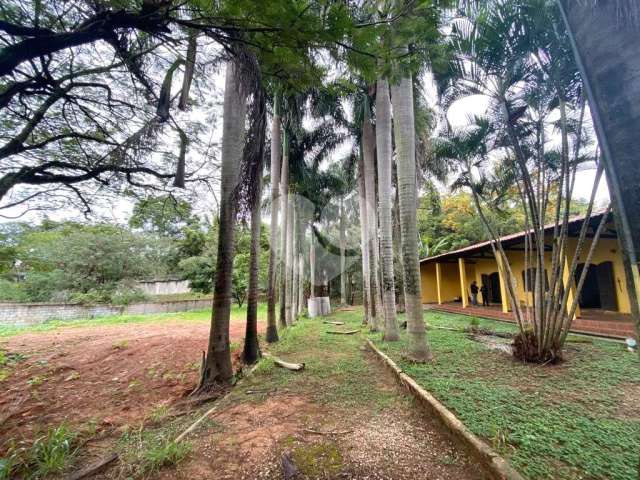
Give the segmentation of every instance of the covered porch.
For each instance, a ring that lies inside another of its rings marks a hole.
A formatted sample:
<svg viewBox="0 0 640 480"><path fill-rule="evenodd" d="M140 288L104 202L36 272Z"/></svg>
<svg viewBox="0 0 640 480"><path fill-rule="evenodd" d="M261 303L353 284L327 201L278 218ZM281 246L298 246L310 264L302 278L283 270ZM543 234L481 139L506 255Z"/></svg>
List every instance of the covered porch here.
<svg viewBox="0 0 640 480"><path fill-rule="evenodd" d="M495 257L489 240L421 260L422 302L436 309L506 321L514 321L513 310L507 290L507 271L511 270L515 299L522 308L533 303L533 279L537 272L525 258L526 246L524 240L525 231L500 237L500 241L509 265L503 264L500 257ZM578 302L578 307L574 315L572 329L577 332L623 338L635 335L635 328L630 313L630 303L627 291L623 264L613 223L609 222L595 249ZM584 253L579 253L576 275L571 277L569 266L575 255L577 230L581 228L584 218L576 217L569 222L569 233L568 250L560 261L564 262L561 283L569 292L568 305L572 304L576 294L576 286L584 265ZM544 278L548 288L552 268L550 254L545 260ZM552 232L548 232L545 241L545 251L551 252L553 243ZM472 305L472 283L478 287L477 305ZM600 217L596 214L590 221L595 222ZM588 250L589 236L583 251Z"/></svg>
<svg viewBox="0 0 640 480"><path fill-rule="evenodd" d="M581 316L573 320L571 332L617 338L623 338L636 337L635 327L630 314L592 309L584 309ZM503 312L501 306L496 305L487 307L477 306L462 307L461 302L449 302L440 304L426 304L424 309L429 309L446 312L479 317L508 322L515 323L512 312Z"/></svg>

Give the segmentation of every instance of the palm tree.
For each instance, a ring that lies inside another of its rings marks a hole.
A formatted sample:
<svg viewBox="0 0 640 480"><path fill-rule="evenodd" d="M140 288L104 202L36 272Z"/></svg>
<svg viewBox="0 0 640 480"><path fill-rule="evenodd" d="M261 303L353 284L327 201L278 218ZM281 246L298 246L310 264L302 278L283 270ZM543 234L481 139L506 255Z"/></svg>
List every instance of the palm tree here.
<svg viewBox="0 0 640 480"><path fill-rule="evenodd" d="M610 194L616 206L615 211L616 226L621 243L632 310L638 328L640 332L640 273L638 269L640 250L640 191L636 182L627 180L640 178L640 163L637 159L637 150L635 137L640 129L640 58L638 54L640 47L640 4L635 0L601 1L581 2L573 0L556 0L567 29L574 55L581 74L599 144L602 152Z"/></svg>
<svg viewBox="0 0 640 480"><path fill-rule="evenodd" d="M384 313L384 339L388 341L397 341L399 336L396 318L396 305L394 271L391 186L392 182L392 149L391 106L388 81L383 77L377 80L376 103L376 133L379 206L380 228L380 253L382 260L382 294Z"/></svg>
<svg viewBox="0 0 640 480"><path fill-rule="evenodd" d="M368 229L367 236L367 244L370 251L369 255L370 273L371 278L370 283L371 294L370 299L371 310L370 329L377 332L381 327L380 323L384 317L381 294L379 268L380 262L378 239L378 222L375 180L375 133L372 123L368 96L363 103L364 113L362 127L362 153L364 168L367 222Z"/></svg>
<svg viewBox="0 0 640 480"><path fill-rule="evenodd" d="M405 289L405 300L407 308L408 356L416 361L423 362L432 360L432 355L426 340L426 334L421 297L421 284L418 251L416 176L415 153L415 132L413 86L411 76L406 74L401 76L399 83L392 84L394 134L395 134L397 174L397 182L399 194L399 202Z"/></svg>
<svg viewBox="0 0 640 480"><path fill-rule="evenodd" d="M561 22L555 11L544 8L547 3L536 0L515 4L506 0L495 1L472 14L470 28L454 26L451 36L455 54L455 80L445 94L449 101L461 96L483 94L490 99L490 119L478 119L467 131L449 133L442 145L449 151L447 157L462 163L462 175L459 182L471 189L478 213L491 239L497 239L499 234L483 212L482 197L492 183L503 189L515 189L523 209L528 236L525 245L525 270L535 273L525 280L532 292L532 301L521 305L516 298L516 283L506 254L500 242L493 243L494 252L506 281L507 292L520 332L514 353L525 360L544 362L561 359L563 345L576 309L583 278L607 215L595 231L577 287L573 289L566 279L573 279L586 238L586 227L579 232L574 253L568 247L568 224L578 165L591 158L584 153L584 146L588 144L588 132L582 127L585 111L584 99L579 93L582 89L564 34L558 26ZM499 175L489 182L483 171L489 150L505 149L509 152L497 163ZM561 140L559 149L551 150L544 135L551 116L557 112L560 118L555 123ZM599 162L584 225L588 224L602 168ZM551 249L546 248L544 224L553 225ZM549 281L544 274L550 264Z"/></svg>
<svg viewBox="0 0 640 480"><path fill-rule="evenodd" d="M289 169L289 135L286 127L283 132L283 149L280 184L280 204L281 218L280 257L280 308L279 323L281 328L287 328L286 315L286 277L287 267L286 258L288 234L287 236L289 218L288 214Z"/></svg>
<svg viewBox="0 0 640 480"><path fill-rule="evenodd" d="M247 312L244 345L242 356L242 360L247 364L252 364L256 362L260 356L257 327L257 314L259 290L259 270L261 219L262 168L259 168L260 172L256 187L256 191L251 213L251 235L250 250L249 273L249 280L247 294Z"/></svg>
<svg viewBox="0 0 640 480"><path fill-rule="evenodd" d="M340 283L341 305L346 305L347 301L346 290L347 278L345 274L346 266L346 260L345 251L346 247L345 224L344 197L340 197L339 213L340 257Z"/></svg>
<svg viewBox="0 0 640 480"><path fill-rule="evenodd" d="M294 240L295 220L295 208L292 196L290 193L287 203L288 213L287 211L286 248L284 263L285 277L284 301L285 305L285 321L287 326L291 326L293 323L292 311L293 283L293 263L295 242Z"/></svg>
<svg viewBox="0 0 640 480"><path fill-rule="evenodd" d="M223 115L223 125L220 206L218 241L212 319L208 348L202 370L201 379L198 391L209 388L216 382L229 383L233 375L229 337L232 273L234 256L235 216L236 211L234 194L237 189L243 152L245 133L246 97L242 88L241 69L235 60L229 60L226 67Z"/></svg>
<svg viewBox="0 0 640 480"><path fill-rule="evenodd" d="M302 248L304 244L304 235L302 235L300 246L301 246L300 251L298 255L298 282L297 286L298 294L298 304L297 311L299 315L304 311L304 255L302 251Z"/></svg>
<svg viewBox="0 0 640 480"><path fill-rule="evenodd" d="M292 294L291 303L291 313L292 323L298 318L298 291L297 287L298 283L298 271L299 273L298 265L299 235L299 221L300 223L298 207L296 209L296 203L294 203L294 221L292 257L291 259L292 279L291 290Z"/></svg>
<svg viewBox="0 0 640 480"><path fill-rule="evenodd" d="M281 134L280 103L279 94L274 96L271 135L271 206L270 229L270 245L268 275L268 288L267 325L266 338L267 342L272 343L278 341L278 335L276 319L276 284L278 237L277 238L278 224L279 199L281 155L282 150L281 145Z"/></svg>
<svg viewBox="0 0 640 480"><path fill-rule="evenodd" d="M371 287L370 283L371 279L369 254L370 250L368 246L369 241L368 230L368 218L366 196L366 188L364 176L364 165L363 156L361 153L358 157L358 195L360 219L362 262L363 293L362 298L365 315L363 321L364 324L372 324L371 299Z"/></svg>

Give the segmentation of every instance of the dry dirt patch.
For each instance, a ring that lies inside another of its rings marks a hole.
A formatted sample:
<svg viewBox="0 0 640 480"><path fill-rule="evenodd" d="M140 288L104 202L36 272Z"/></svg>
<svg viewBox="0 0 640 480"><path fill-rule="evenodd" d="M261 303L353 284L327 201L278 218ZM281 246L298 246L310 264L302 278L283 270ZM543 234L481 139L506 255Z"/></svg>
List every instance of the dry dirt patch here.
<svg viewBox="0 0 640 480"><path fill-rule="evenodd" d="M158 323L144 323L56 329L52 331L18 335L0 341L0 348L12 354L18 353L27 357L11 369L11 374L1 383L0 407L0 455L10 439L29 443L40 432L48 427L65 422L78 429L92 429L96 432L114 430L125 425L140 422L159 406L172 404L191 390L197 380L201 352L206 348L209 326L207 322L184 322L165 320ZM238 341L245 335L243 322L232 322L231 341Z"/></svg>

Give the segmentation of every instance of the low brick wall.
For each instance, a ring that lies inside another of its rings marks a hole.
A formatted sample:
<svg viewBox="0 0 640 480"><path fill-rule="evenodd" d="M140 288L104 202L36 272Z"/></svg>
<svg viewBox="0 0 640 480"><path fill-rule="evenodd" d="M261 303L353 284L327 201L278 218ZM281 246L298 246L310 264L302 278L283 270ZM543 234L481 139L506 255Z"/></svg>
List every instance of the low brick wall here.
<svg viewBox="0 0 640 480"><path fill-rule="evenodd" d="M121 306L105 304L90 305L70 304L27 303L0 303L0 325L23 326L39 324L51 320L76 320L93 318L102 316L136 314L163 313L205 309L211 307L212 299L207 298L195 300L184 300L164 302L150 302L136 303L125 306Z"/></svg>

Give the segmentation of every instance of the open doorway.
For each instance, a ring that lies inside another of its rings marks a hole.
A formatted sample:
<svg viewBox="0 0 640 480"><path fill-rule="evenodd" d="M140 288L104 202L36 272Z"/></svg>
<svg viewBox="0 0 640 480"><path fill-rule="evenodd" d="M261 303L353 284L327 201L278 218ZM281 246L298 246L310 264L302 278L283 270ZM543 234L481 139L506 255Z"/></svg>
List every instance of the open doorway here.
<svg viewBox="0 0 640 480"><path fill-rule="evenodd" d="M490 303L495 304L501 304L502 300L501 297L499 276L499 272L494 272L488 275L486 274L482 274L481 277L482 284L486 286L488 290L488 295Z"/></svg>
<svg viewBox="0 0 640 480"><path fill-rule="evenodd" d="M595 265L591 265L588 270L582 290L579 297L579 304L581 308L594 309L599 309L613 311L617 311L618 309L615 287L615 279L613 271L613 263L609 261ZM575 280L577 285L584 268L584 264L579 264L576 271Z"/></svg>

